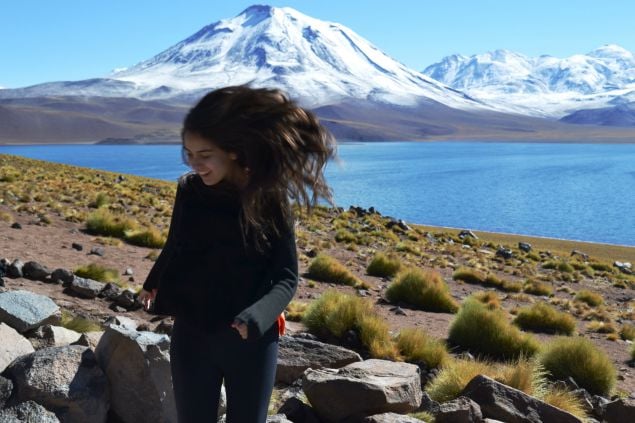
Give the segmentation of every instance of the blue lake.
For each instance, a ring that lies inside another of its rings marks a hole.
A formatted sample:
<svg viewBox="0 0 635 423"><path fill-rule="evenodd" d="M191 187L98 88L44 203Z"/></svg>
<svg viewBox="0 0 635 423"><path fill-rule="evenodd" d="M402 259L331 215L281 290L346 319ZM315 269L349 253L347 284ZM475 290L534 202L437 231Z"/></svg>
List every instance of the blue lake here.
<svg viewBox="0 0 635 423"><path fill-rule="evenodd" d="M327 167L327 177L334 190L337 206L357 205L367 207L374 206L383 214L421 224L629 245L635 245L635 145L439 142L421 143L399 142L344 143L339 146L340 164L332 163ZM0 146L0 153L10 154L174 181L186 168L180 161L180 145L120 146L92 145L54 145L50 146Z"/></svg>

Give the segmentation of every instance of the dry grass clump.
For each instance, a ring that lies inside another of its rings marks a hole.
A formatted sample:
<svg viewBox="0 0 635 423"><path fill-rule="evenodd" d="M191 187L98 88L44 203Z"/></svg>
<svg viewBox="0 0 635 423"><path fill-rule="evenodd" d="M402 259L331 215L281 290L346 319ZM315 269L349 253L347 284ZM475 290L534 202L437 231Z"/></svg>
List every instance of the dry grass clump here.
<svg viewBox="0 0 635 423"><path fill-rule="evenodd" d="M491 310L496 309L501 309L500 299L497 294L493 291L480 291L470 295L474 298L487 306L487 308Z"/></svg>
<svg viewBox="0 0 635 423"><path fill-rule="evenodd" d="M357 287L364 286L363 282L358 278L347 268L335 258L324 254L319 254L311 263L308 269L308 277L323 282L328 282Z"/></svg>
<svg viewBox="0 0 635 423"><path fill-rule="evenodd" d="M464 267L459 267L453 274L453 280L460 280L467 283L472 284L482 284L486 277L483 273L477 270Z"/></svg>
<svg viewBox="0 0 635 423"><path fill-rule="evenodd" d="M12 223L14 220L14 218L12 214L7 212L1 211L0 212L0 221L3 221L8 223Z"/></svg>
<svg viewBox="0 0 635 423"><path fill-rule="evenodd" d="M446 312L453 313L458 310L458 305L450 294L446 283L438 272L426 271L416 268L409 268L399 273L395 278L386 291L386 296L390 302L397 302L401 301L415 306L423 310L437 312Z"/></svg>
<svg viewBox="0 0 635 423"><path fill-rule="evenodd" d="M86 226L88 231L93 234L109 236L119 238L125 238L126 234L137 229L139 225L137 221L126 216L115 214L106 209L97 209L86 218Z"/></svg>
<svg viewBox="0 0 635 423"><path fill-rule="evenodd" d="M480 302L473 298L468 297L450 326L448 339L451 343L468 349L472 352L496 359L515 359L521 356L533 356L539 349L539 344L531 335L522 333L518 328L510 323L502 310L490 310Z"/></svg>
<svg viewBox="0 0 635 423"><path fill-rule="evenodd" d="M634 360L635 362L635 345L634 343L631 347L630 354L631 360Z"/></svg>
<svg viewBox="0 0 635 423"><path fill-rule="evenodd" d="M590 340L580 337L559 337L547 345L539 356L539 361L548 372L556 379L564 380L571 376L578 385L593 394L608 396L616 383L616 371L611 361L605 352L594 345Z"/></svg>
<svg viewBox="0 0 635 423"><path fill-rule="evenodd" d="M443 365L448 361L450 356L444 343L437 339L432 338L421 329L417 328L406 328L401 330L395 340L397 348L405 361L413 363L423 363L428 369L437 368Z"/></svg>
<svg viewBox="0 0 635 423"><path fill-rule="evenodd" d="M389 332L387 323L376 313L370 300L341 293L335 290L327 290L318 299L311 303L305 312L302 321L312 332L322 337L334 337L342 340L348 331L353 330L358 336L362 344L372 357L398 360L398 354Z"/></svg>
<svg viewBox="0 0 635 423"><path fill-rule="evenodd" d="M287 320L292 321L297 321L295 322L301 321L309 305L308 303L299 302L294 300L290 302L287 306L285 310L286 311L285 316Z"/></svg>
<svg viewBox="0 0 635 423"><path fill-rule="evenodd" d="M126 235L125 239L129 244L140 246L152 248L163 248L167 239L167 235L161 233L158 229L154 228L151 228L143 230L135 231L131 232Z"/></svg>
<svg viewBox="0 0 635 423"><path fill-rule="evenodd" d="M570 315L566 313L560 312L545 302L538 302L529 307L525 307L520 309L514 321L514 323L524 330L528 330L538 332L551 333L555 333L567 335L572 335L576 327L576 320Z"/></svg>
<svg viewBox="0 0 635 423"><path fill-rule="evenodd" d="M624 340L628 340L633 341L635 338L635 325L626 323L627 324L622 325L621 329L620 330L620 337Z"/></svg>
<svg viewBox="0 0 635 423"><path fill-rule="evenodd" d="M617 329L615 328L614 324L610 322L598 321L593 321L586 325L588 331L607 334L612 334L617 333Z"/></svg>
<svg viewBox="0 0 635 423"><path fill-rule="evenodd" d="M74 271L74 274L80 277L102 282L120 284L119 276L119 272L115 269L108 268L95 263L90 263L90 264L76 268Z"/></svg>
<svg viewBox="0 0 635 423"><path fill-rule="evenodd" d="M523 290L526 293L534 295L543 296L551 296L553 293L553 288L545 283L532 279L528 279L525 283Z"/></svg>
<svg viewBox="0 0 635 423"><path fill-rule="evenodd" d="M575 295L574 300L580 301L585 303L592 307L600 306L604 301L603 297L599 294L588 290L581 290Z"/></svg>
<svg viewBox="0 0 635 423"><path fill-rule="evenodd" d="M377 253L373 258L367 268L368 275L380 277L392 277L402 268L402 264L399 258L381 253Z"/></svg>
<svg viewBox="0 0 635 423"><path fill-rule="evenodd" d="M539 396L539 399L551 405L567 412L577 417L582 421L586 421L588 417L581 399L570 391L556 387L549 387L543 394Z"/></svg>

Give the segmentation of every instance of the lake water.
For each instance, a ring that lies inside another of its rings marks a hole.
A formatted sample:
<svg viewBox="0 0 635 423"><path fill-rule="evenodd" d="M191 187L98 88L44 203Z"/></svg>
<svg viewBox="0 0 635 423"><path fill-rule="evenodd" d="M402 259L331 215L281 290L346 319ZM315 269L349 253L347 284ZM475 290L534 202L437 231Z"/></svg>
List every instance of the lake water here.
<svg viewBox="0 0 635 423"><path fill-rule="evenodd" d="M635 245L635 145L494 143L450 142L413 143L405 142L377 142L373 143L346 143L339 146L340 165L333 163L327 167L327 179L334 189L336 205L346 207L350 205L373 206L383 214L421 224L629 245ZM51 146L0 146L0 152L93 168L140 175L174 181L186 169L180 161L180 145L119 146L97 145L55 145Z"/></svg>

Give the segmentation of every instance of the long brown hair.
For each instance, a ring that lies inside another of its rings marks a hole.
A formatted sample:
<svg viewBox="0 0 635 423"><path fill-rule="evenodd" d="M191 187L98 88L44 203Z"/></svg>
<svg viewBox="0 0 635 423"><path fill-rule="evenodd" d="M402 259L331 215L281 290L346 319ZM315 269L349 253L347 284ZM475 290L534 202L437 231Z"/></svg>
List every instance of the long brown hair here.
<svg viewBox="0 0 635 423"><path fill-rule="evenodd" d="M267 234L280 234L285 224L291 220L289 199L309 212L321 197L332 204L332 193L325 180L323 172L328 160L336 156L336 144L333 137L312 112L300 107L278 89L252 88L245 85L222 88L212 91L203 97L189 112L184 121L182 137L187 133L196 134L210 141L223 150L237 155L236 163L248 171L248 182L241 192L243 231L246 239L253 241L257 249L261 249L267 241Z"/></svg>

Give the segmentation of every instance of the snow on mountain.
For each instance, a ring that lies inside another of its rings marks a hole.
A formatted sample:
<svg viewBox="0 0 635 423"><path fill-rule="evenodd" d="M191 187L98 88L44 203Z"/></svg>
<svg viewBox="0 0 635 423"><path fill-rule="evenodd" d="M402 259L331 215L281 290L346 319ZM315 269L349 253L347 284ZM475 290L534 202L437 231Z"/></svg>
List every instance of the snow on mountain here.
<svg viewBox="0 0 635 423"><path fill-rule="evenodd" d="M109 78L135 83L138 95L155 98L174 96L176 92L185 92L234 84L251 83L255 86L275 86L286 90L306 104L314 106L332 103L347 98L365 99L398 104L415 104L424 97L452 107L467 108L481 107L479 103L418 72L406 67L388 56L351 30L339 24L314 19L291 8L277 8L266 6L251 6L234 18L222 20L205 27L191 36L157 55L130 68L112 73Z"/></svg>
<svg viewBox="0 0 635 423"><path fill-rule="evenodd" d="M426 68L423 73L443 83L467 93L472 96L507 109L528 114L561 116L578 109L604 107L613 99L635 91L635 57L631 52L617 45L605 45L585 55L580 54L561 59L550 56L530 57L505 50L501 50L473 56L452 55Z"/></svg>

